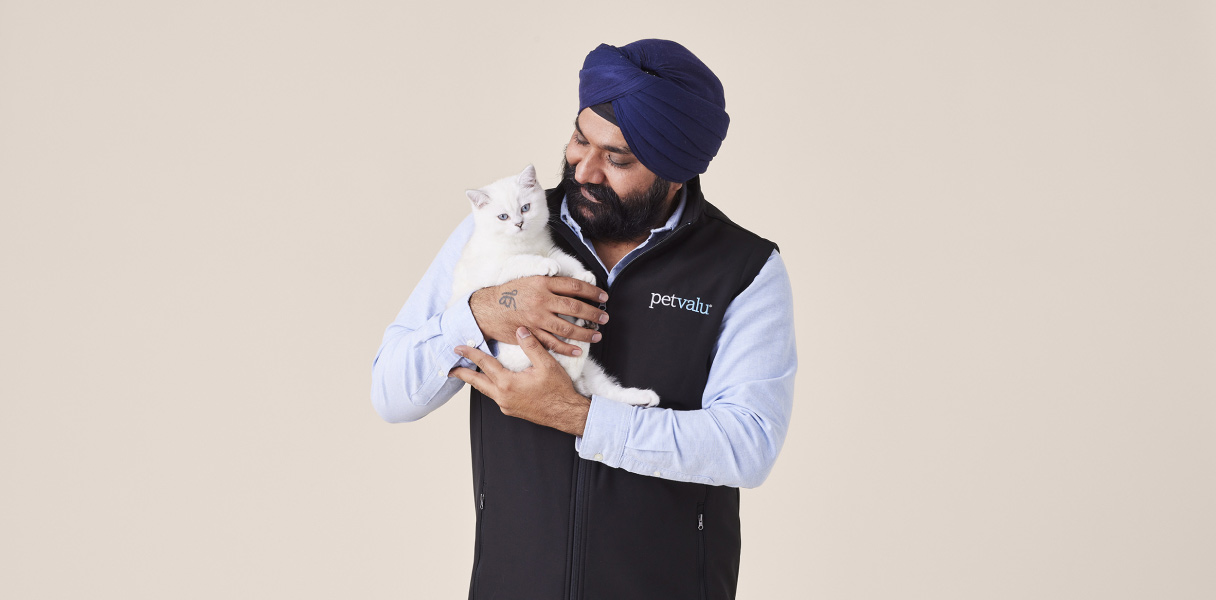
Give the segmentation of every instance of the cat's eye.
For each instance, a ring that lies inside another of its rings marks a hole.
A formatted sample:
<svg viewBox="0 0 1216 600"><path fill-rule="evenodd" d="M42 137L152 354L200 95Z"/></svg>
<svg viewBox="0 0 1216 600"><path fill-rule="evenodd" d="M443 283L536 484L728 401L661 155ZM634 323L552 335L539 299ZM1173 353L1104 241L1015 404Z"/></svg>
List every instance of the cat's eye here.
<svg viewBox="0 0 1216 600"><path fill-rule="evenodd" d="M530 203L526 204L521 207L521 213L524 212L528 212L530 209Z"/></svg>
<svg viewBox="0 0 1216 600"><path fill-rule="evenodd" d="M499 220L506 220L510 217L506 214L505 213L498 215Z"/></svg>

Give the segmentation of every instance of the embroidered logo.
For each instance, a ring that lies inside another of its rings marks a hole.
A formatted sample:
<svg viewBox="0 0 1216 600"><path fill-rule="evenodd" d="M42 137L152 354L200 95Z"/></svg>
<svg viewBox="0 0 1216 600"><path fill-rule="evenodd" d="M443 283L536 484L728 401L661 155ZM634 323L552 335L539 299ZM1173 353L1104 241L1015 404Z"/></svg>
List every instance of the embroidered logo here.
<svg viewBox="0 0 1216 600"><path fill-rule="evenodd" d="M702 303L699 297L695 299L687 299L678 297L671 295L664 295L652 292L650 305L649 308L653 309L656 305L667 306L707 315L712 304Z"/></svg>

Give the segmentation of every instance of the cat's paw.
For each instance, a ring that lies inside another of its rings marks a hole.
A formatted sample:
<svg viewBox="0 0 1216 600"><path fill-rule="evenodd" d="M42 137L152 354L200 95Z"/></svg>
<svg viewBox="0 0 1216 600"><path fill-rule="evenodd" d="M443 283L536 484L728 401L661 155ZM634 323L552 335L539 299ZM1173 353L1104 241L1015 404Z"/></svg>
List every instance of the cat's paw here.
<svg viewBox="0 0 1216 600"><path fill-rule="evenodd" d="M652 407L657 406L660 400L658 394L650 390L634 388L626 388L621 391L618 397L614 399L630 405Z"/></svg>
<svg viewBox="0 0 1216 600"><path fill-rule="evenodd" d="M560 271L560 264L555 260L551 258L545 258L538 262L540 267L543 271L543 274L547 276L556 276Z"/></svg>
<svg viewBox="0 0 1216 600"><path fill-rule="evenodd" d="M595 274L587 270L583 270L580 272L576 272L573 276L574 278L593 285L597 285L597 280Z"/></svg>

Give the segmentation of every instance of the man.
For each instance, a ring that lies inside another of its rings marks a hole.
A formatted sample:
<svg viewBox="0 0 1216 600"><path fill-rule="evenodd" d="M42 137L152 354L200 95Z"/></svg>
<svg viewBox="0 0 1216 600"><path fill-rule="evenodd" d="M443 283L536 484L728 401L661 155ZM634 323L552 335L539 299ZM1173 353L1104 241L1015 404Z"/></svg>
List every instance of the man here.
<svg viewBox="0 0 1216 600"><path fill-rule="evenodd" d="M757 487L771 470L788 428L796 366L790 284L776 246L734 224L703 198L698 180L719 148L729 123L720 82L708 67L678 43L643 39L619 48L602 44L587 56L580 78L580 107L563 161L563 180L548 196L554 241L596 274L599 287L568 278L529 277L477 291L448 309L452 269L473 227L470 216L452 234L386 334L373 366L373 403L384 420L415 421L444 403L465 383L472 384L470 417L477 533L470 597L518 599L733 599L740 561L739 487ZM645 408L578 394L546 348L573 356L578 350L557 336L592 342L591 355L626 386L652 389L660 395L659 407ZM493 358L498 343L521 344L535 366L517 374L506 370ZM602 324L597 331L572 327L555 312ZM498 302L505 293L516 302Z"/></svg>

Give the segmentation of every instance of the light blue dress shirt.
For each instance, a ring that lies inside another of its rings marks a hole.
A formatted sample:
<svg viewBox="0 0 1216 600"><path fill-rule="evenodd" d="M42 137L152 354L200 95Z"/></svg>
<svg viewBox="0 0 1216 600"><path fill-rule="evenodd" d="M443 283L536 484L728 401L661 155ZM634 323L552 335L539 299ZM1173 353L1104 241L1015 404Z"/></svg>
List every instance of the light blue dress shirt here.
<svg viewBox="0 0 1216 600"><path fill-rule="evenodd" d="M593 395L583 435L575 438L574 450L583 458L640 474L675 480L741 487L756 487L766 479L784 442L792 409L796 356L791 285L779 252L774 251L751 284L725 310L702 400L702 409L689 411L631 406ZM462 343L496 355L496 342L485 340L468 305L469 294L449 308L453 269L474 227L471 214L452 233L385 334L373 364L372 402L379 415L389 423L416 421L445 403L465 384L446 375L455 366L477 367L453 352ZM616 276L626 265L675 229L685 205L683 197L668 221L608 271L608 294ZM562 201L560 218L600 261L593 246L582 234Z"/></svg>

